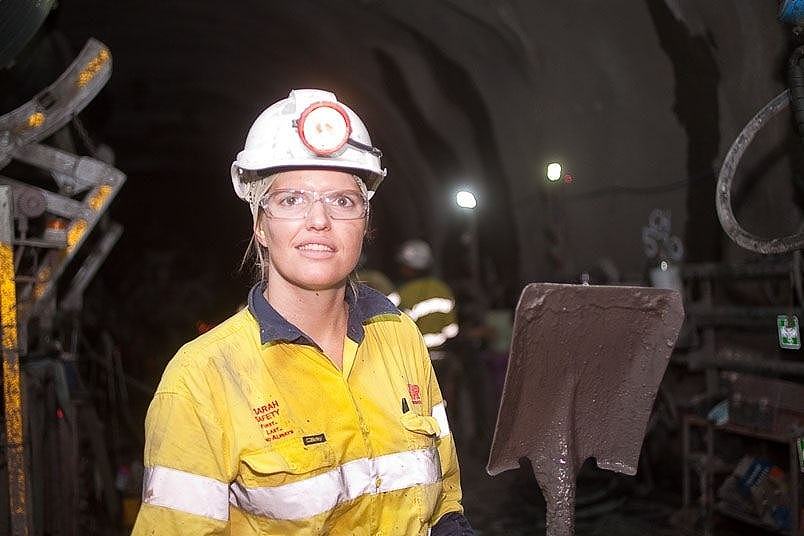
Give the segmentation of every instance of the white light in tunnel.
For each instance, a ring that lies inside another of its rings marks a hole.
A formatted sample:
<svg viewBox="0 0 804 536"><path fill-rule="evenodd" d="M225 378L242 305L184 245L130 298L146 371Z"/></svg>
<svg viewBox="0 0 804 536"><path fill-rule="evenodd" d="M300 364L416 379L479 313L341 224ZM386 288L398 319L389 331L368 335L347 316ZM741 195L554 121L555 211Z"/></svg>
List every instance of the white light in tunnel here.
<svg viewBox="0 0 804 536"><path fill-rule="evenodd" d="M473 209L477 206L477 202L474 194L466 190L462 190L456 193L456 202L458 206L462 208Z"/></svg>
<svg viewBox="0 0 804 536"><path fill-rule="evenodd" d="M547 169L547 179L554 182L557 181L561 178L562 168L561 163L553 162L548 164Z"/></svg>

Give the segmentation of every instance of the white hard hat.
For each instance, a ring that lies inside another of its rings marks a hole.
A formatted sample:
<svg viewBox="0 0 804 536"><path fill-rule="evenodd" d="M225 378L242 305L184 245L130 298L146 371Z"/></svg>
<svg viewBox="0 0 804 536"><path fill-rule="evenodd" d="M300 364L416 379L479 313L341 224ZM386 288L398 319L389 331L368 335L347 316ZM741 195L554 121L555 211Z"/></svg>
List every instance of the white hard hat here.
<svg viewBox="0 0 804 536"><path fill-rule="evenodd" d="M418 270L422 270L426 269L432 264L433 260L432 252L430 247L424 240L414 239L403 243L398 252L396 258L399 262L411 268Z"/></svg>
<svg viewBox="0 0 804 536"><path fill-rule="evenodd" d="M291 91L287 98L275 103L262 112L250 128L243 150L239 152L231 168L231 176L235 191L240 198L253 204L256 192L264 193L270 185L266 185L262 179L285 170L304 168L334 168L352 172L364 181L370 199L387 173L380 165L381 151L373 146L364 123L350 108L338 102L334 93L313 89L297 89Z"/></svg>

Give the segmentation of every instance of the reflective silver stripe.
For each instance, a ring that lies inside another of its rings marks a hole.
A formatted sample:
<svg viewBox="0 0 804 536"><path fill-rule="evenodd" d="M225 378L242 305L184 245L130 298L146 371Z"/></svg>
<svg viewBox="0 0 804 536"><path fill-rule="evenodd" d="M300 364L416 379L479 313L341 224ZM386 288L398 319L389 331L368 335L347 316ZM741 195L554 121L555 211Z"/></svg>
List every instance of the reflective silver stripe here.
<svg viewBox="0 0 804 536"><path fill-rule="evenodd" d="M448 339L455 337L459 332L459 328L457 323L451 323L443 328L441 333Z"/></svg>
<svg viewBox="0 0 804 536"><path fill-rule="evenodd" d="M430 448L391 454L374 458L363 458L346 463L325 473L300 481L275 487L248 488L237 482L231 483L229 500L234 505L251 514L280 520L297 520L309 518L333 509L338 505L364 495L380 493L435 483L441 479L441 469L437 448Z"/></svg>
<svg viewBox="0 0 804 536"><path fill-rule="evenodd" d="M440 431L438 438L440 439L450 434L450 430L444 403L442 402L432 407L431 413L433 418L437 421Z"/></svg>
<svg viewBox="0 0 804 536"><path fill-rule="evenodd" d="M222 521L229 521L228 484L219 481L211 478L162 466L145 467L143 485L143 504L159 506L187 513Z"/></svg>
<svg viewBox="0 0 804 536"><path fill-rule="evenodd" d="M417 303L410 309L405 312L415 321L429 314L436 313L448 313L452 311L454 307L454 301L447 298L430 298Z"/></svg>
<svg viewBox="0 0 804 536"><path fill-rule="evenodd" d="M436 348L444 344L447 340L456 336L459 331L458 325L455 323L451 323L443 328L440 333L433 333L423 334L423 338L426 346L429 348Z"/></svg>
<svg viewBox="0 0 804 536"><path fill-rule="evenodd" d="M423 334L424 341L427 348L436 348L440 346L445 343L447 339L444 335L439 333L437 334Z"/></svg>

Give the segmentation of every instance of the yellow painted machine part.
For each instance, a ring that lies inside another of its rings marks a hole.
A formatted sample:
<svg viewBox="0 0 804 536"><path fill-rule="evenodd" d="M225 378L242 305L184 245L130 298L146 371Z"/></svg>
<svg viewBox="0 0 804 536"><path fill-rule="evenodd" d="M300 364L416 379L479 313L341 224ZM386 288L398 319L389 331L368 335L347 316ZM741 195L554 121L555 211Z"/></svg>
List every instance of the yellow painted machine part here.
<svg viewBox="0 0 804 536"><path fill-rule="evenodd" d="M12 532L15 536L28 534L26 503L27 499L22 412L22 391L18 356L16 294L12 244L0 243L0 319L2 325L3 380L4 386L5 420L7 447L6 451L9 482L9 496L11 512Z"/></svg>
<svg viewBox="0 0 804 536"><path fill-rule="evenodd" d="M101 69L104 64L109 60L110 55L107 49L101 49L98 53L95 58L91 59L80 73L76 81L76 85L79 87L83 87L89 83Z"/></svg>

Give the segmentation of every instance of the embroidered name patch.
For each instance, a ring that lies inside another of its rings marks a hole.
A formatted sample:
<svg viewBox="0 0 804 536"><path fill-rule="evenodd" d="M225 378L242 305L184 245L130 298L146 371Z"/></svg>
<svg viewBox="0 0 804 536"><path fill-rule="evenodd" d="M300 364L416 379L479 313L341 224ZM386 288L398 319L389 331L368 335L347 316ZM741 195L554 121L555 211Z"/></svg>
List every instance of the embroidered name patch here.
<svg viewBox="0 0 804 536"><path fill-rule="evenodd" d="M306 436L302 438L304 445L311 445L327 441L324 433L314 435Z"/></svg>

